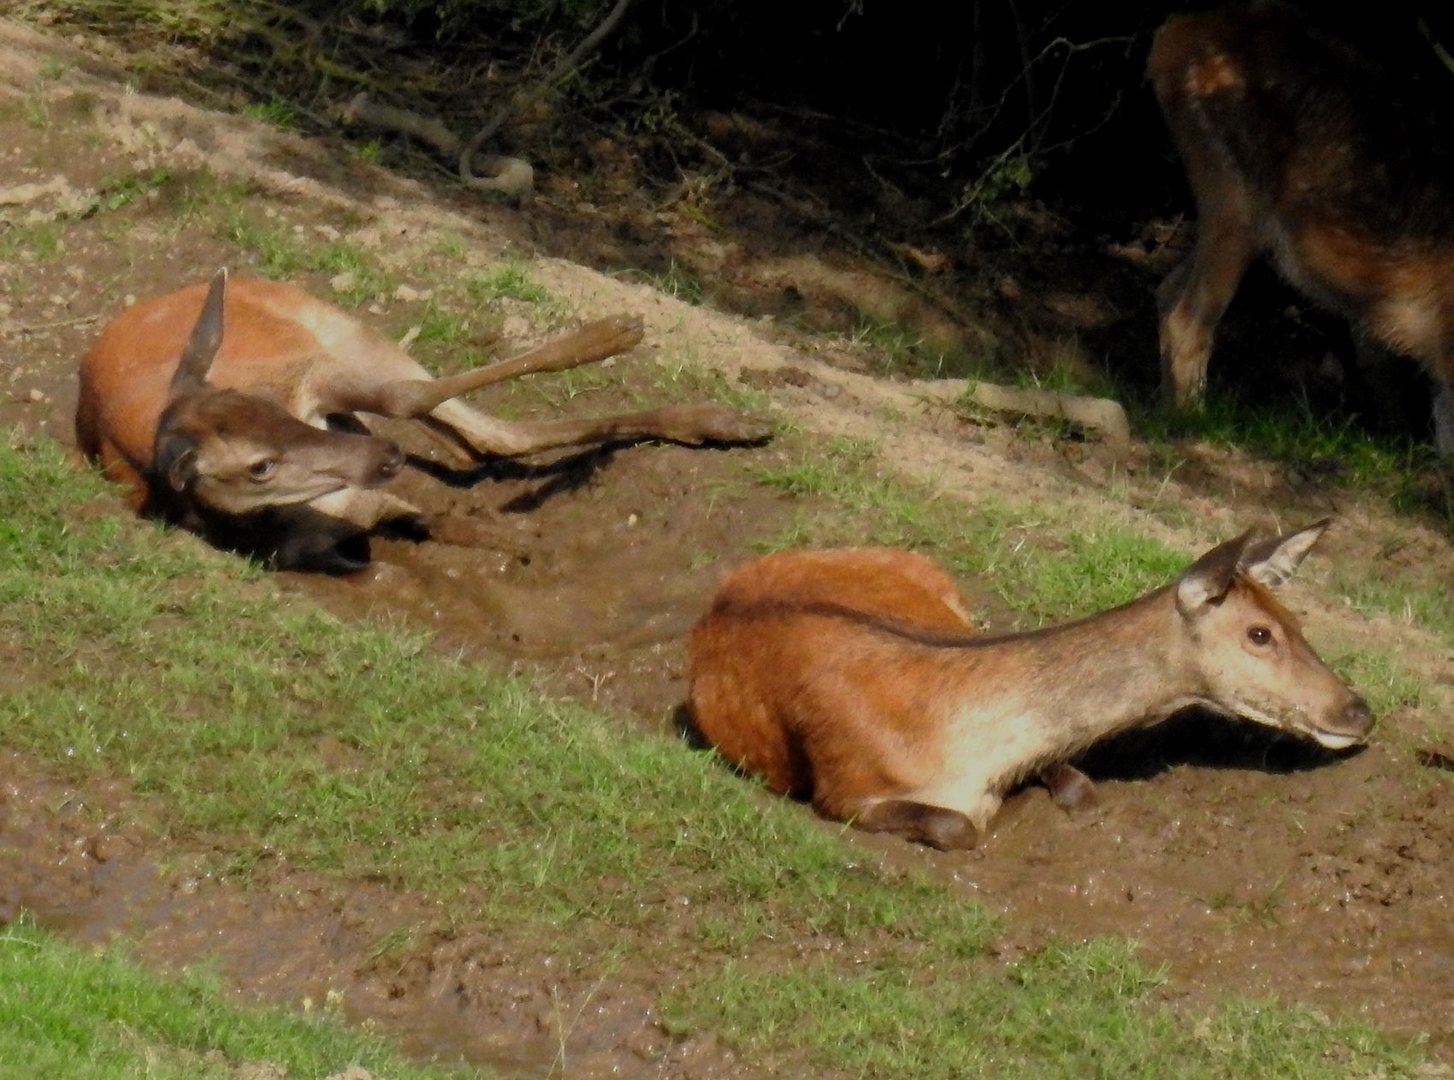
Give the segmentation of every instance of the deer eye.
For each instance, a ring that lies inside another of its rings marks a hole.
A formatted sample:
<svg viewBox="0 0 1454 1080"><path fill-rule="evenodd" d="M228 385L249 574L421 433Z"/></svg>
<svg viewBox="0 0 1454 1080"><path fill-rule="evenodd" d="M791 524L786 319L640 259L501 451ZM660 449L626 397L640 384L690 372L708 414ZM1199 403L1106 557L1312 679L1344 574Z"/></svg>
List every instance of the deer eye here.
<svg viewBox="0 0 1454 1080"><path fill-rule="evenodd" d="M253 462L248 468L248 475L250 479L256 482L266 481L275 472L277 465L276 459L265 458Z"/></svg>
<svg viewBox="0 0 1454 1080"><path fill-rule="evenodd" d="M1252 626L1247 632L1247 637L1249 641L1258 646L1265 646L1271 643L1273 639L1273 635L1270 629L1264 626Z"/></svg>

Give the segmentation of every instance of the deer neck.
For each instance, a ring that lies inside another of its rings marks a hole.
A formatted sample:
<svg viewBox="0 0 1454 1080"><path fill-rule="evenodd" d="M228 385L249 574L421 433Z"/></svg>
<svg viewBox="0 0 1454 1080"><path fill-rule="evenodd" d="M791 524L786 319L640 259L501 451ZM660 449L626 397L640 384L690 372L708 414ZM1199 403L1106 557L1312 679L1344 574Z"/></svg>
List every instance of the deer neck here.
<svg viewBox="0 0 1454 1080"><path fill-rule="evenodd" d="M996 640L961 655L960 662L969 686L956 704L956 727L976 728L1011 722L1017 730L1017 742L1038 762L1062 759L1109 735L1159 720L1178 709L1204 700L1204 689L1193 660L1194 643L1189 641L1171 589L1161 589L1124 606L1071 623Z"/></svg>

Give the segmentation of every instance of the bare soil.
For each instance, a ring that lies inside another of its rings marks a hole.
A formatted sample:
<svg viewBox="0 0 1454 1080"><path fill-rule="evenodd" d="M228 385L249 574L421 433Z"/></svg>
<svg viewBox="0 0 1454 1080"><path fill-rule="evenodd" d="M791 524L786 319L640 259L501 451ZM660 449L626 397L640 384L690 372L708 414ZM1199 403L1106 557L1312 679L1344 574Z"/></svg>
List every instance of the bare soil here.
<svg viewBox="0 0 1454 1080"><path fill-rule="evenodd" d="M166 190L125 210L126 230L105 214L75 209L109 177L155 167L246 179L257 203L303 235L343 234L380 256L436 233L464 237L467 266L487 266L507 253L585 318L627 309L645 316L649 344L615 365L620 385L594 389L559 407L600 413L638 400L630 368L685 358L770 394L774 412L815 438L871 436L891 466L966 507L987 496L1051 504L1130 524L1192 553L1255 522L1299 523L1335 511L1341 519L1291 598L1314 639L1392 647L1428 679L1430 703L1417 715L1390 714L1365 752L1337 758L1225 721L1190 716L1092 753L1084 764L1100 782L1101 810L1070 818L1034 788L1011 800L988 841L973 853L942 855L877 837L843 841L934 872L1008 917L1003 952L1012 957L1049 937L1128 936L1169 973L1166 995L1199 1003L1227 993L1272 994L1426 1035L1454 1061L1454 925L1448 919L1454 812L1439 740L1454 684L1454 662L1439 641L1407 622L1361 616L1337 604L1323 585L1337 563L1381 565L1446 597L1454 555L1440 524L1394 513L1384 502L1234 450L1185 444L1172 464L1138 444L1125 455L1078 437L981 418L973 422L926 404L921 386L869 376L864 351L805 336L776 319L726 314L549 256L564 250L608 260L579 213L546 190L541 210L481 207L362 165L326 145L124 89L104 57L0 22L0 122L0 213L67 222L64 259L24 263L24 283L0 270L0 426L15 438L69 438L76 358L123 297L166 292L238 257L223 237L178 225ZM122 783L73 792L14 755L0 770L0 920L26 909L88 941L122 930L142 936L146 955L167 966L212 953L245 994L290 1001L336 993L349 1016L379 1019L413 1051L483 1061L514 1074L713 1076L765 1075L711 1041L670 1039L652 1008L669 971L561 971L546 941L535 956L508 956L468 927L376 957L373 945L393 928L414 925L429 902L363 882L345 891L281 864L256 874L246 890L199 873L157 873L159 863L206 866L205 853L167 850L161 824L128 810L124 827L97 827L132 804ZM480 546L377 541L373 568L346 579L282 574L289 603L320 603L347 617L381 615L432 628L442 648L538 671L556 688L669 738L673 711L685 697L683 638L725 567L750 555L747 543L790 524L795 501L744 479L781 449L711 451L648 445L580 458L472 486L451 486L422 469L411 470L409 497L489 527L493 540ZM1099 291L1084 268L1034 290L1006 283L982 314L1007 352L1047 342L1046 311L1106 328L1102 340L1136 340L1134 362L1152 365L1150 290L1160 267L1141 247ZM844 294L845 271L824 258L784 264L781 219L771 216L757 233L746 220L721 271L769 316L791 270L796 304L825 311ZM421 317L417 302L392 297L363 315L399 332ZM965 583L992 623L1009 624L982 583ZM865 290L893 292L868 266L850 268ZM529 345L539 328L505 325L509 345Z"/></svg>

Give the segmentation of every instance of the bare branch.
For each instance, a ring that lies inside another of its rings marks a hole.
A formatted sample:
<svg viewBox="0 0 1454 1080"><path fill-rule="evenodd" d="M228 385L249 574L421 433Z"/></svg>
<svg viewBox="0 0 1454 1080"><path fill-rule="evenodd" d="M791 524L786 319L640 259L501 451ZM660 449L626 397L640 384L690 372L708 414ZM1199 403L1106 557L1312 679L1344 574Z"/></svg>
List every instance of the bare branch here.
<svg viewBox="0 0 1454 1080"><path fill-rule="evenodd" d="M601 23L558 63L551 73L517 98L503 103L469 141L460 154L458 168L461 179L475 187L480 180L472 170L473 159L482 147L497 134L512 113L533 103L575 71L586 56L598 47L601 42L616 27L627 10L635 0L618 0Z"/></svg>

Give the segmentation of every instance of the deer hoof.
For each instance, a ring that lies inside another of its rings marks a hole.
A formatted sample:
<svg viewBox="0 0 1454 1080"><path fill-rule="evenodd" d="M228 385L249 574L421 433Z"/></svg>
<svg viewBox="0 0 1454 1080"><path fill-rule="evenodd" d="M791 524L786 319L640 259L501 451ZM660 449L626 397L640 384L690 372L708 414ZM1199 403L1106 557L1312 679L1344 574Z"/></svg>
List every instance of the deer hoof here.
<svg viewBox="0 0 1454 1080"><path fill-rule="evenodd" d="M687 406L687 411L682 417L683 442L693 445L708 443L752 443L764 441L771 437L775 426L769 419L715 405Z"/></svg>

